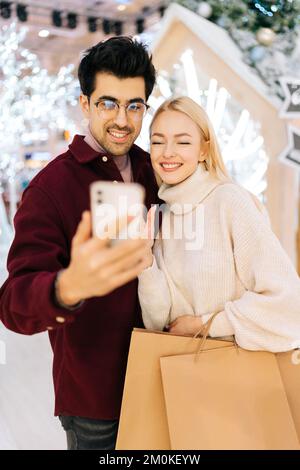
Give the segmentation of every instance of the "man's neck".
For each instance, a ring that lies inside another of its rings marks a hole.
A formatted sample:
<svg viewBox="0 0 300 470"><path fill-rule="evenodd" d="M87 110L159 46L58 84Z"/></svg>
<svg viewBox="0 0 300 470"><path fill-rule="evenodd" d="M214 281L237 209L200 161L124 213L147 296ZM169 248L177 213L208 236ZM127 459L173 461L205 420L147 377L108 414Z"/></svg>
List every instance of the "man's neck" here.
<svg viewBox="0 0 300 470"><path fill-rule="evenodd" d="M86 132L86 134L85 139L84 139L87 144L96 151L101 152L105 152L105 151L101 146L97 140L96 140L91 131L89 125Z"/></svg>
<svg viewBox="0 0 300 470"><path fill-rule="evenodd" d="M111 155L122 176L125 182L129 182L132 181L132 174L130 160L128 154L123 155L119 156L115 156ZM99 143L95 138L92 133L89 126L88 126L86 134L85 139L84 139L87 144L96 151L100 153L105 152L105 148L104 150Z"/></svg>

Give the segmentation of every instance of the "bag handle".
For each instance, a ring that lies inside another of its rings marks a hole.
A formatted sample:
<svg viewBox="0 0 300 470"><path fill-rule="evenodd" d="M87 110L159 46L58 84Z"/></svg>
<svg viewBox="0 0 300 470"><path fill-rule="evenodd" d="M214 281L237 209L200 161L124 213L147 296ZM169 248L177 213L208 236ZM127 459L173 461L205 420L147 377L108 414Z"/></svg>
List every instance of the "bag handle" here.
<svg viewBox="0 0 300 470"><path fill-rule="evenodd" d="M193 337L193 339L200 337L202 338L198 346L196 352L195 359L196 361L199 357L201 352L202 352L208 336L210 328L215 318L221 311L218 311L213 313L207 322L203 324L199 330ZM238 353L238 346L235 339L234 335L233 343Z"/></svg>

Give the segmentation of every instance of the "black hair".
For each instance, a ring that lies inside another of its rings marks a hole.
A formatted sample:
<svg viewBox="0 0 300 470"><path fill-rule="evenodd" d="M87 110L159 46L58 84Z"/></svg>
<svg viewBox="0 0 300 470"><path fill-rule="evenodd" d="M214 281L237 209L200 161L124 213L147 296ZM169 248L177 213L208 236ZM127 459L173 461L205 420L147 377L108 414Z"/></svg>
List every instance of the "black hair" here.
<svg viewBox="0 0 300 470"><path fill-rule="evenodd" d="M80 63L78 71L78 76L82 93L90 98L95 88L95 79L96 73L101 72L111 73L119 78L128 78L143 77L145 81L145 88L146 100L150 95L155 84L156 72L152 60L152 56L149 55L145 45L127 36L117 36L101 42L90 48L85 51Z"/></svg>

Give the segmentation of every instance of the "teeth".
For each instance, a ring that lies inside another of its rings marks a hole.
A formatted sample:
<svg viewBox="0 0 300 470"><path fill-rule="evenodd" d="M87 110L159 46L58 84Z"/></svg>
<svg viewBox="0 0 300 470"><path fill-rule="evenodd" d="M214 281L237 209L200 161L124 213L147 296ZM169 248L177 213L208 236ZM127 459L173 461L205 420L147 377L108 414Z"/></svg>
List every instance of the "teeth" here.
<svg viewBox="0 0 300 470"><path fill-rule="evenodd" d="M112 135L117 138L122 138L126 136L128 134L123 134L111 131L109 131L111 135Z"/></svg>
<svg viewBox="0 0 300 470"><path fill-rule="evenodd" d="M181 164L180 163L172 164L171 163L169 164L162 163L161 166L164 168L168 168L166 169L171 168L169 169L174 168L181 166Z"/></svg>

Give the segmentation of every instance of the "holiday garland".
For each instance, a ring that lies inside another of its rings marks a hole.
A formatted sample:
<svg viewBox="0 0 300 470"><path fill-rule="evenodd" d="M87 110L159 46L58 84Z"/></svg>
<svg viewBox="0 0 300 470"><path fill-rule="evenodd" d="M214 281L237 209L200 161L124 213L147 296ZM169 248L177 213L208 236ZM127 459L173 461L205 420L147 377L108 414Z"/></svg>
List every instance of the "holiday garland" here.
<svg viewBox="0 0 300 470"><path fill-rule="evenodd" d="M264 0L209 0L205 1L189 0L176 0L180 4L226 29L231 37L242 51L244 61L252 67L260 77L268 86L269 92L282 98L284 97L283 91L279 81L280 77L289 75L295 77L300 76L299 49L297 51L297 41L299 37L300 23L300 0L274 0L270 1Z"/></svg>
<svg viewBox="0 0 300 470"><path fill-rule="evenodd" d="M227 19L228 23L233 23L235 27L251 31L255 33L262 27L270 28L276 33L284 33L295 29L300 23L300 1L295 0L291 1L287 0L264 1L258 0L209 0L202 2L188 0L179 2L183 5L186 4L194 4L195 11L199 11L206 4L210 6L212 10L210 20L216 22L222 18Z"/></svg>

